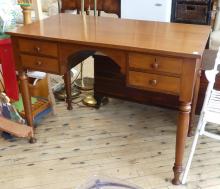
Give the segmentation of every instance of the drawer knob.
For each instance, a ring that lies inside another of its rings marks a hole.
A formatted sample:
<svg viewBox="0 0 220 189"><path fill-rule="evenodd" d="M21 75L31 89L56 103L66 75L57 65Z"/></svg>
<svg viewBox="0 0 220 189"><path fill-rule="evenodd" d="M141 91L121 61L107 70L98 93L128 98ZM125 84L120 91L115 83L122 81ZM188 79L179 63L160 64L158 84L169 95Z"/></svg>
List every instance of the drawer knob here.
<svg viewBox="0 0 220 189"><path fill-rule="evenodd" d="M39 59L36 63L37 67L38 66L42 65L42 63Z"/></svg>
<svg viewBox="0 0 220 189"><path fill-rule="evenodd" d="M163 5L160 3L155 3L155 6L160 7Z"/></svg>
<svg viewBox="0 0 220 189"><path fill-rule="evenodd" d="M40 53L41 50L40 47L36 47L34 48L37 53Z"/></svg>
<svg viewBox="0 0 220 189"><path fill-rule="evenodd" d="M153 79L155 80L149 80L149 84L152 86L156 86L158 84L157 80Z"/></svg>
<svg viewBox="0 0 220 189"><path fill-rule="evenodd" d="M159 68L159 64L158 63L155 63L151 64L151 67L154 69L158 69Z"/></svg>

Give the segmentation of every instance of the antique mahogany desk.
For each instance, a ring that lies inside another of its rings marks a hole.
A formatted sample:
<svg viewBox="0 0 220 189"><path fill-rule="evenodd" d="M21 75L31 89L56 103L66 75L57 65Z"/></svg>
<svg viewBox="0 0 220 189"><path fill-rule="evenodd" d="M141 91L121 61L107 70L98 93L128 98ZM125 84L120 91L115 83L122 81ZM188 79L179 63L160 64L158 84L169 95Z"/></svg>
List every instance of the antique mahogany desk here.
<svg viewBox="0 0 220 189"><path fill-rule="evenodd" d="M66 14L60 14L38 22L24 26L8 32L12 38L17 70L19 70L19 76L21 84L21 89L27 121L30 126L33 126L33 120L31 112L31 106L26 73L26 69L30 69L68 76L69 71L68 58L79 51L92 50L102 52L119 65L120 72L126 79L126 85L139 89L177 95L179 99L179 113L176 136L176 148L173 184L180 184L179 178L182 171L182 163L186 137L189 123L189 117L194 90L199 77L200 61L209 35L210 29L208 26L180 24L174 23L148 22L144 21L128 20L110 18L86 16Z"/></svg>

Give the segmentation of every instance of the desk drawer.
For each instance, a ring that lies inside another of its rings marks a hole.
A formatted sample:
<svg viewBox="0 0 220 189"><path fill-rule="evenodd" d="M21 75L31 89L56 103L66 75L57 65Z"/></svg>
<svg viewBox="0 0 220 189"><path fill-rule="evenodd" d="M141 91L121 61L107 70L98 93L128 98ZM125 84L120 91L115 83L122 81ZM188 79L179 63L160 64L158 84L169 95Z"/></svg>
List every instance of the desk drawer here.
<svg viewBox="0 0 220 189"><path fill-rule="evenodd" d="M59 64L57 59L41 57L26 55L21 55L21 59L22 65L26 68L35 70L39 71L43 71L53 73L59 73Z"/></svg>
<svg viewBox="0 0 220 189"><path fill-rule="evenodd" d="M138 88L155 90L156 91L163 92L167 92L171 93L178 94L180 90L180 78L166 76L154 74L145 73L133 71L129 71L128 78L128 85Z"/></svg>
<svg viewBox="0 0 220 189"><path fill-rule="evenodd" d="M19 39L18 41L19 47L19 51L29 53L37 55L42 55L56 57L58 56L58 47L56 43L44 41L31 40L27 39Z"/></svg>
<svg viewBox="0 0 220 189"><path fill-rule="evenodd" d="M129 67L131 68L143 70L147 70L163 72L177 74L181 74L182 68L182 59L166 57L150 55L147 55L135 53L130 53L129 56Z"/></svg>

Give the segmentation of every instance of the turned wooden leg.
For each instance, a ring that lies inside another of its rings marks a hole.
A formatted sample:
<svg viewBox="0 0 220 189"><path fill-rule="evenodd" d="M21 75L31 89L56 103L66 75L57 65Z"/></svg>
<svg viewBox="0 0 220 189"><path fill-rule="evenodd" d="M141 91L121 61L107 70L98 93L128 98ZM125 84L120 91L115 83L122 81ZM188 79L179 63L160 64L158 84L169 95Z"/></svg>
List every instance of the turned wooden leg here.
<svg viewBox="0 0 220 189"><path fill-rule="evenodd" d="M65 88L66 92L66 96L67 108L68 110L72 110L73 109L72 105L71 90L71 73L69 70L64 76Z"/></svg>
<svg viewBox="0 0 220 189"><path fill-rule="evenodd" d="M31 99L28 87L28 77L27 77L25 72L24 71L20 71L19 74L20 84L22 97L24 108L25 115L27 122L28 125L32 127L33 127L33 118L32 114Z"/></svg>
<svg viewBox="0 0 220 189"><path fill-rule="evenodd" d="M199 71L196 81L194 89L192 105L192 108L190 116L190 120L188 133L188 137L194 136L193 135L193 130L195 118L195 113L197 104L198 96L199 92L200 84L201 71Z"/></svg>
<svg viewBox="0 0 220 189"><path fill-rule="evenodd" d="M22 97L24 108L25 115L27 123L27 124L33 128L33 132L30 137L30 142L35 144L36 140L34 137L34 128L32 112L31 101L31 99L28 86L28 77L27 77L25 72L24 71L20 71L19 73L20 85Z"/></svg>
<svg viewBox="0 0 220 189"><path fill-rule="evenodd" d="M173 169L174 173L174 178L172 181L173 184L177 185L181 184L180 180L179 179L181 174L183 170L182 163L184 152L185 146L185 142L188 130L189 124L189 120L191 108L191 103L181 102L179 108L179 113L177 130L176 137L176 146L175 161Z"/></svg>

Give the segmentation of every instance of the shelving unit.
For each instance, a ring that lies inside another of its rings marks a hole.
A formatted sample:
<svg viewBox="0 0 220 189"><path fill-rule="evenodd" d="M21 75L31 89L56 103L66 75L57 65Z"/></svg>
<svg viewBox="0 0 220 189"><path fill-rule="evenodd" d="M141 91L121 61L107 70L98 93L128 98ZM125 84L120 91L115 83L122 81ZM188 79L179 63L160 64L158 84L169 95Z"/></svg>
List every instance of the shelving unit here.
<svg viewBox="0 0 220 189"><path fill-rule="evenodd" d="M172 3L172 9L171 20L172 22L187 23L198 24L209 25L211 22L211 17L212 11L211 13L212 7L212 0L173 0Z"/></svg>

